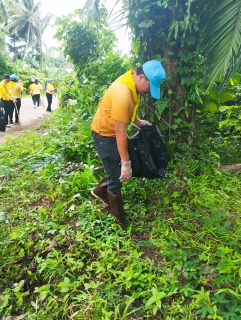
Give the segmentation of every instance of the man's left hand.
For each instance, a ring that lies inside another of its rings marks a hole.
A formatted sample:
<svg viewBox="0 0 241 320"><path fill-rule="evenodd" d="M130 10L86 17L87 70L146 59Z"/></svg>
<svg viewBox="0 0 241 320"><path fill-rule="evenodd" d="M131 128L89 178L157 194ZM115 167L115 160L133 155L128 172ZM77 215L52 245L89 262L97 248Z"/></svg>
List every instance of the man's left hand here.
<svg viewBox="0 0 241 320"><path fill-rule="evenodd" d="M151 126L152 125L149 121L145 120L139 120L139 127L147 126Z"/></svg>
<svg viewBox="0 0 241 320"><path fill-rule="evenodd" d="M121 172L120 181L123 182L127 182L131 179L132 175L131 161L125 162L121 161Z"/></svg>

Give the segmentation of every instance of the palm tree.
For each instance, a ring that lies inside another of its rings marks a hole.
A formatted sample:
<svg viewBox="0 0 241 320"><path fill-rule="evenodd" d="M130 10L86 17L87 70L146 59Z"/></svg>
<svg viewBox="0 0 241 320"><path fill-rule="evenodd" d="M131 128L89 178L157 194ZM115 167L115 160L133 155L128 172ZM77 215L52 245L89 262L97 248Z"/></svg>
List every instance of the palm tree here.
<svg viewBox="0 0 241 320"><path fill-rule="evenodd" d="M0 5L1 8L1 2L4 8L6 13L5 18L5 23L6 27L9 31L10 35L10 40L14 38L14 42L24 42L24 48L22 56L23 63L25 63L28 51L30 47L35 48L36 52L40 59L40 69L43 70L43 49L42 36L44 31L48 26L53 15L49 13L43 18L41 18L40 10L41 4L40 2L35 3L35 0L1 0ZM22 44L20 47L22 48Z"/></svg>
<svg viewBox="0 0 241 320"><path fill-rule="evenodd" d="M17 1L9 0L5 0L4 2L7 7L8 5L8 18L6 24L7 29L9 29L11 35L18 33L20 38L24 39L25 43L25 48L23 56L23 64L25 61L30 42L34 37L34 29L37 29L38 27L37 23L39 14L39 8L41 4L40 2L35 3L34 0L22 0L21 2Z"/></svg>
<svg viewBox="0 0 241 320"><path fill-rule="evenodd" d="M14 34L9 36L9 42L7 44L8 50L13 56L13 61L17 61L15 60L20 59L22 58L25 47L25 44L20 42L18 34Z"/></svg>

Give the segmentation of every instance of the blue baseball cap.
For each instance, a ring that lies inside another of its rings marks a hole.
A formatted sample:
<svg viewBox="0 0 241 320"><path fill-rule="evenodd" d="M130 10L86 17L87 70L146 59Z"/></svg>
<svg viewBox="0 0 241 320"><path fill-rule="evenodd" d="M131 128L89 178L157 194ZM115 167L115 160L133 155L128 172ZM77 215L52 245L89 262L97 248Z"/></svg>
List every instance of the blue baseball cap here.
<svg viewBox="0 0 241 320"><path fill-rule="evenodd" d="M13 74L10 76L10 80L14 82L17 82L18 80L17 76L14 74Z"/></svg>
<svg viewBox="0 0 241 320"><path fill-rule="evenodd" d="M160 99L160 95L161 89L160 85L161 81L165 80L166 78L166 73L162 65L159 61L155 60L152 60L148 61L142 65L143 71L145 75L150 82L150 92L152 97L156 99Z"/></svg>

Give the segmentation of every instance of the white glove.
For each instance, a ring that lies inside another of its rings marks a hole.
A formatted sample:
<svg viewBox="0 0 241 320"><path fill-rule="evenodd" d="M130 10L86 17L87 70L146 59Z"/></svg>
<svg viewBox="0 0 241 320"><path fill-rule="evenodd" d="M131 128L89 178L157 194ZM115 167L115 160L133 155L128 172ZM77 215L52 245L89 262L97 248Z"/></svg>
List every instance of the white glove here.
<svg viewBox="0 0 241 320"><path fill-rule="evenodd" d="M152 125L149 121L145 120L140 120L140 127L145 126L151 126Z"/></svg>
<svg viewBox="0 0 241 320"><path fill-rule="evenodd" d="M127 182L131 179L132 175L131 161L127 162L125 162L121 161L121 172L120 181L123 182Z"/></svg>

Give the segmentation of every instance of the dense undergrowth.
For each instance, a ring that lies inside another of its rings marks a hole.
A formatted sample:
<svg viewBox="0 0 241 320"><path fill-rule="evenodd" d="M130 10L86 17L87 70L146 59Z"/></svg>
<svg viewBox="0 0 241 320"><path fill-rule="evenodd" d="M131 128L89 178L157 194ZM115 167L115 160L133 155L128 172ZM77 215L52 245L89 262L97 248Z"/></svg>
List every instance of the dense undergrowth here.
<svg viewBox="0 0 241 320"><path fill-rule="evenodd" d="M240 174L223 172L218 168L212 168L198 160L184 159L175 164L170 163L165 179L159 180L133 179L122 187L128 224L126 233L115 223L108 210L96 199L91 199L90 190L103 175L99 160L93 147L89 126L90 119L82 119L81 111L77 108L72 110L61 109L54 111L38 130L28 132L16 138L7 137L0 147L0 299L0 317L22 315L21 319L48 320L86 319L90 320L151 319L181 320L186 319L217 319L234 320L241 319L241 262L240 200L241 186Z"/></svg>

